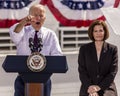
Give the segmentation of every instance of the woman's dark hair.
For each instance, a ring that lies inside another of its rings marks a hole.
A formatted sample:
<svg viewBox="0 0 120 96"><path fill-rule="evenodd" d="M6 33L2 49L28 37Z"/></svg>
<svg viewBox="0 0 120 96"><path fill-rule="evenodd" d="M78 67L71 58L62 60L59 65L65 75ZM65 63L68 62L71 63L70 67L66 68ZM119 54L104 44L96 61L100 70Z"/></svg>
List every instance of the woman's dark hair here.
<svg viewBox="0 0 120 96"><path fill-rule="evenodd" d="M89 37L92 41L96 41L95 40L93 36L94 27L97 25L102 25L105 33L104 34L103 42L104 41L107 39L108 39L109 35L109 31L107 26L105 22L101 20L96 20L92 22L88 29L88 33Z"/></svg>

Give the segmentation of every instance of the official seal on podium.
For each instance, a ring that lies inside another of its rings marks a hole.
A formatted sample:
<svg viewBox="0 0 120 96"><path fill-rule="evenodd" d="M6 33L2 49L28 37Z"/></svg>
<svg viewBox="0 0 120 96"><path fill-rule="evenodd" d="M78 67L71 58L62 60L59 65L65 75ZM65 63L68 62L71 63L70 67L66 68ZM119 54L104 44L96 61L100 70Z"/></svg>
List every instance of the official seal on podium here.
<svg viewBox="0 0 120 96"><path fill-rule="evenodd" d="M30 70L34 72L39 72L43 70L46 66L46 60L45 56L44 56L39 52L34 52L28 57L27 61L27 65Z"/></svg>

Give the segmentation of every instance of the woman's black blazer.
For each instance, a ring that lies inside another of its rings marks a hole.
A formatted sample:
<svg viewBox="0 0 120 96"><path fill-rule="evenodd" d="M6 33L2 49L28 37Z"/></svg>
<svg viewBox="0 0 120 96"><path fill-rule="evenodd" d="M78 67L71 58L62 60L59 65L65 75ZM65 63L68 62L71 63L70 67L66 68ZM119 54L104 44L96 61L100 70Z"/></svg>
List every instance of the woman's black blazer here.
<svg viewBox="0 0 120 96"><path fill-rule="evenodd" d="M80 96L88 96L87 91L88 87L91 85L98 85L101 89L102 90L98 92L99 94L99 96L117 96L116 89L114 82L114 79L118 70L118 54L117 47L114 45L110 44L106 42L104 42L101 53L99 60L98 62L97 55L95 45L95 43L93 42L90 43L86 44L80 47L78 58L78 68L80 80L82 85L81 86L80 92ZM111 95L112 94L114 95Z"/></svg>

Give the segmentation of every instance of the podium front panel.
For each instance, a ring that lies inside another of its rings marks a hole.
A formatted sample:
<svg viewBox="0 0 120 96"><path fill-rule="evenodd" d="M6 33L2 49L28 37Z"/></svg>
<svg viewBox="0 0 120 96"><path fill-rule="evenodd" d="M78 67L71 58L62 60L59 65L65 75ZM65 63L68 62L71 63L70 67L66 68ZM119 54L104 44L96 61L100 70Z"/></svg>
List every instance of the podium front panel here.
<svg viewBox="0 0 120 96"><path fill-rule="evenodd" d="M28 68L27 64L27 60L28 56L11 55L9 55L5 58L5 62L4 60L2 67L3 65L4 70L7 72L23 72L21 73L29 72L33 72ZM68 69L66 58L65 56L45 56L46 58L47 63L45 69L40 72L37 73L66 73Z"/></svg>

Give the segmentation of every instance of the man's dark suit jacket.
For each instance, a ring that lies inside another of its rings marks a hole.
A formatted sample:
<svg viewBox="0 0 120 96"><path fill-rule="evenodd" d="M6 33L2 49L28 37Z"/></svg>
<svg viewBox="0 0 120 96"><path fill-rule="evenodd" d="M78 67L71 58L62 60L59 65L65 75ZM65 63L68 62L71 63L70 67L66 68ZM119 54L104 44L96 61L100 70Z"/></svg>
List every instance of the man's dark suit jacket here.
<svg viewBox="0 0 120 96"><path fill-rule="evenodd" d="M86 44L82 46L81 47L79 52L78 61L78 68L80 80L82 85L81 84L80 95L78 96L88 96L87 90L90 85L97 85L102 89L98 92L99 94L99 96L117 96L117 94L116 87L114 83L114 79L118 70L118 54L117 47L113 45L106 42L104 42L101 53L99 60L98 62L98 60L95 45L95 43L93 42Z"/></svg>

